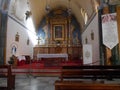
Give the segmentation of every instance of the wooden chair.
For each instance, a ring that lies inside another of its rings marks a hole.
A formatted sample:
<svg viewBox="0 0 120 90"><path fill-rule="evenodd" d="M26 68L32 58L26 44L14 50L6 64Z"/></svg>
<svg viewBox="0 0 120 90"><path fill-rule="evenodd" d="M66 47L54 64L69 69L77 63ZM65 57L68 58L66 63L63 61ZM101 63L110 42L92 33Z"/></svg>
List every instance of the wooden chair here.
<svg viewBox="0 0 120 90"><path fill-rule="evenodd" d="M104 83L104 81L102 82L98 82L94 80L99 79L112 79L116 78L114 79L120 78L120 65L116 66L106 66L98 65L94 65L92 66L63 66L61 71L61 75L60 77L61 79L56 81L55 84L55 90L120 90L120 83L116 84L118 83ZM88 81L84 83L84 82L80 80L83 79L92 79L88 84Z"/></svg>

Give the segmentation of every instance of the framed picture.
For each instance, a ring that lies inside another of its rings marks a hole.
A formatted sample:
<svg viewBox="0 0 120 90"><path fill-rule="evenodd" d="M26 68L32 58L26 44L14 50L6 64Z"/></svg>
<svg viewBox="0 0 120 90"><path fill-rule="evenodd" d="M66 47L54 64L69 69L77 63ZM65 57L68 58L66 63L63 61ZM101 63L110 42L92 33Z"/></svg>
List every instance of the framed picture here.
<svg viewBox="0 0 120 90"><path fill-rule="evenodd" d="M53 31L54 35L52 36L54 36L54 40L64 40L64 25L54 25L53 27Z"/></svg>

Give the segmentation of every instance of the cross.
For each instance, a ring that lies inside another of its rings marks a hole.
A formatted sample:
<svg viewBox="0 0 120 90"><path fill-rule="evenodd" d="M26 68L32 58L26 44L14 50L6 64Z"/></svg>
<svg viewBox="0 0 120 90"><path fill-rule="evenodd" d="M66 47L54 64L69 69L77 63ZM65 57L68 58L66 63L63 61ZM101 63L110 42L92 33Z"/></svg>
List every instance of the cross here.
<svg viewBox="0 0 120 90"><path fill-rule="evenodd" d="M38 39L38 46L40 44L40 40L41 40L39 36L38 37L37 41Z"/></svg>

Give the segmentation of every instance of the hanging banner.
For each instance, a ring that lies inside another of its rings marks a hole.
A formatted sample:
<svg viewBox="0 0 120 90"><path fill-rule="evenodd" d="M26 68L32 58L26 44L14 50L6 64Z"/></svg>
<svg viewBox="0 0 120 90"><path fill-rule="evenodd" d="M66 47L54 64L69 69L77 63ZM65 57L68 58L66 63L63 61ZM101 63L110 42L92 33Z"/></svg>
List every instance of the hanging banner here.
<svg viewBox="0 0 120 90"><path fill-rule="evenodd" d="M83 45L83 64L92 64L92 45L88 44L84 44L86 45Z"/></svg>
<svg viewBox="0 0 120 90"><path fill-rule="evenodd" d="M110 13L112 14L108 14L102 15L102 29L103 43L105 46L111 49L115 47L118 43L118 33L117 24L116 17L116 13Z"/></svg>

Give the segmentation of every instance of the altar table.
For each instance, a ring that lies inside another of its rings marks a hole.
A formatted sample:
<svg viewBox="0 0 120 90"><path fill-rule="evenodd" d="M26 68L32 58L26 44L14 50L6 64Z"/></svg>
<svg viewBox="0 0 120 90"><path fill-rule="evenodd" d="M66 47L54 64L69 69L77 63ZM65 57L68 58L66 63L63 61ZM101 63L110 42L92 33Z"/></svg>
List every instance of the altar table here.
<svg viewBox="0 0 120 90"><path fill-rule="evenodd" d="M66 58L64 59L68 60L68 54L64 53L59 53L61 54L37 54L37 59L46 58Z"/></svg>

